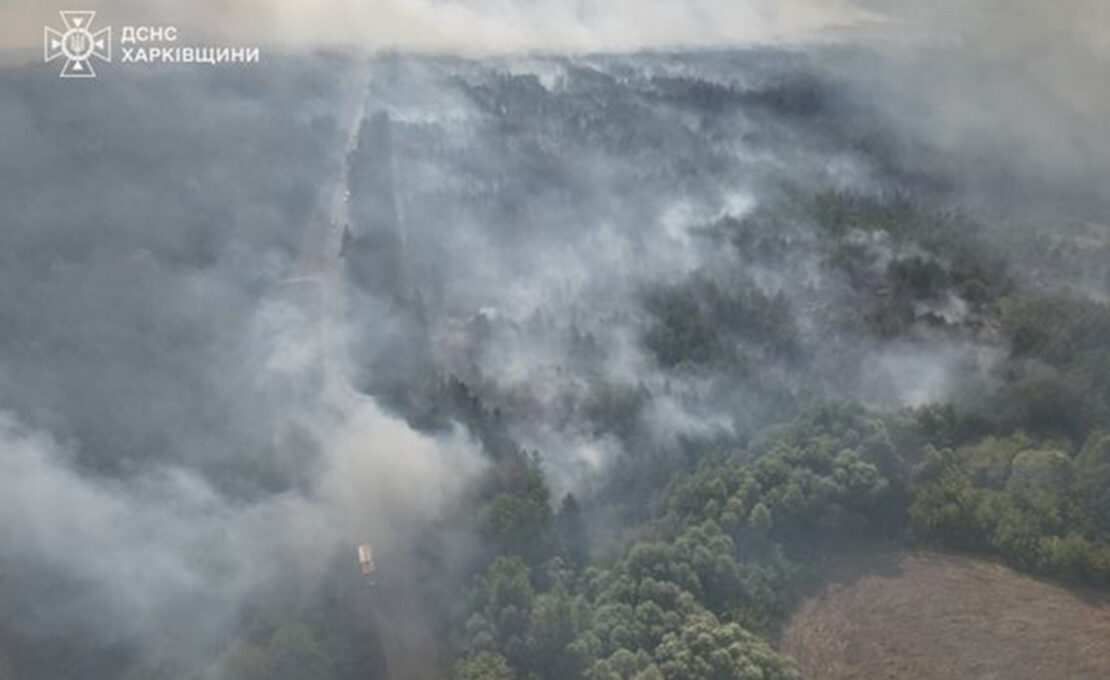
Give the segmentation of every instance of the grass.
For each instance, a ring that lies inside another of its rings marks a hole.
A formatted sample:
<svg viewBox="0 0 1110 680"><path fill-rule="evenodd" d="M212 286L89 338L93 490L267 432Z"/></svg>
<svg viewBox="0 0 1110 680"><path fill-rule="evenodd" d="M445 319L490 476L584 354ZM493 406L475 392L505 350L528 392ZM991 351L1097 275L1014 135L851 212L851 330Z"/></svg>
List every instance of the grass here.
<svg viewBox="0 0 1110 680"><path fill-rule="evenodd" d="M956 556L920 552L854 560L839 567L822 592L806 601L791 619L782 638L782 651L794 657L809 680L950 680L956 678L983 680L1104 680L1110 677L1110 601L1102 594L1075 591L1031 578L994 563Z"/></svg>

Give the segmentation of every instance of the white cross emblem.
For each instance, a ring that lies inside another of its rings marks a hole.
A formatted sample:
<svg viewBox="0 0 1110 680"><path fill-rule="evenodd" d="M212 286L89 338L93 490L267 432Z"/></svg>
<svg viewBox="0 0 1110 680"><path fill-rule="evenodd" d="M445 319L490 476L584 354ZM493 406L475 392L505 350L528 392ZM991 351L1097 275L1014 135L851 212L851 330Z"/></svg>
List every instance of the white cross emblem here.
<svg viewBox="0 0 1110 680"><path fill-rule="evenodd" d="M92 57L111 63L111 27L105 28L94 33L89 29L96 15L96 11L60 11L65 28L64 33L45 26L44 37L44 60L48 63L60 58L65 57L65 63L60 74L61 78L92 78L96 75L92 65Z"/></svg>

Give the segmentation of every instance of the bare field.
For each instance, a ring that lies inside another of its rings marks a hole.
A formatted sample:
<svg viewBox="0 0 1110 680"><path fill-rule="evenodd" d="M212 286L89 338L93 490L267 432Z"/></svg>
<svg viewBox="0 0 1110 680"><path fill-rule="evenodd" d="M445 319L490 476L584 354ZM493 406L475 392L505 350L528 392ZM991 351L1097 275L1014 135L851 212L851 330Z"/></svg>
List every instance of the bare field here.
<svg viewBox="0 0 1110 680"><path fill-rule="evenodd" d="M782 640L781 650L796 658L807 680L1110 680L1110 602L1103 596L1078 592L1031 578L991 562L934 553L909 553L844 566L820 593L806 601L790 620Z"/></svg>

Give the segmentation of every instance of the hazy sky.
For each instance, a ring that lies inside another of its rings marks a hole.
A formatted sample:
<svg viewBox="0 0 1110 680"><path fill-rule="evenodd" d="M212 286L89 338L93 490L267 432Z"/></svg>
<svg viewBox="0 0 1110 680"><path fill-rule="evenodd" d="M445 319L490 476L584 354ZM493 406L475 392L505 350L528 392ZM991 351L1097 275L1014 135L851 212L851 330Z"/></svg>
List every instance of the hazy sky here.
<svg viewBox="0 0 1110 680"><path fill-rule="evenodd" d="M723 45L807 40L822 36L867 35L904 41L909 39L969 46L1004 60L1017 57L1051 62L1055 52L1082 51L1103 60L1110 56L1110 4L1102 0L1064 0L1048 3L1031 0L937 0L929 3L900 0L313 0L201 0L185 3L163 0L85 0L80 8L99 10L101 25L177 25L182 31L181 43L200 41L289 46L358 45L371 49L386 47L472 53L534 50L617 51L646 47ZM0 48L38 48L44 25L58 23L57 10L71 7L38 0L6 0L0 4Z"/></svg>
<svg viewBox="0 0 1110 680"><path fill-rule="evenodd" d="M350 44L461 51L509 51L533 49L625 49L649 46L712 44L778 40L809 35L823 29L857 24L875 17L847 0L317 0L311 3L294 0L201 0L189 3L137 0L87 0L80 7L101 11L101 21L114 25L175 24L194 37L206 34L232 39L289 44ZM34 0L13 0L3 3L0 42L7 47L36 46L44 24L57 22L56 10L68 8Z"/></svg>

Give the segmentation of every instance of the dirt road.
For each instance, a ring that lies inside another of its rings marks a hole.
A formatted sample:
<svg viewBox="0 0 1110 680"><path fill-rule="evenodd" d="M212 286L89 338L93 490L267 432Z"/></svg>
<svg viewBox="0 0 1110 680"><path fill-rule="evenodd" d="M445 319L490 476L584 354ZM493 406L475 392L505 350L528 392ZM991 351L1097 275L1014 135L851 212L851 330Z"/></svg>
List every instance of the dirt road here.
<svg viewBox="0 0 1110 680"><path fill-rule="evenodd" d="M312 220L306 227L298 259L286 282L293 297L318 334L321 387L320 400L325 407L339 413L365 406L371 399L352 387L353 363L346 330L350 309L343 259L341 255L344 226L351 223L350 199L355 188L351 186L350 159L359 147L360 131L367 114L369 85L374 75L369 65L354 75L350 87L352 94L337 113L337 119L345 123L344 148L333 161L333 174L322 183ZM384 651L389 680L439 680L443 677L437 665L437 646L419 604L419 586L406 574L383 574L372 591L359 590L350 596L359 600L360 609L368 618L366 630L376 632L380 639L366 642ZM366 536L351 536L351 569L356 569L355 547Z"/></svg>

